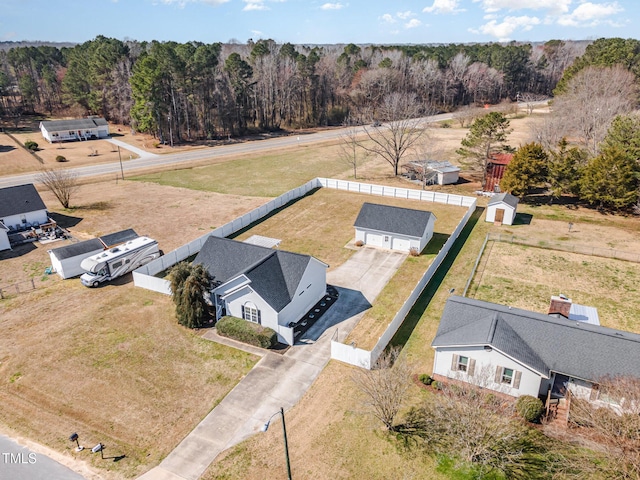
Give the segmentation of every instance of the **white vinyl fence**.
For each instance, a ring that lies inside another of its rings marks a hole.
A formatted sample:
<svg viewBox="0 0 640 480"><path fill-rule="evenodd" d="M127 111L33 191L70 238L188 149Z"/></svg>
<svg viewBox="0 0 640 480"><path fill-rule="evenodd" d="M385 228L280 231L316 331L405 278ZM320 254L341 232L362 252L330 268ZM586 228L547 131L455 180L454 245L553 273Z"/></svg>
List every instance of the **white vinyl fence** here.
<svg viewBox="0 0 640 480"><path fill-rule="evenodd" d="M332 340L331 345L331 357L350 364L369 369L374 365L380 355L400 326L411 308L440 265L476 208L476 199L472 197L422 190L393 187L342 180L323 178L315 178L297 188L293 189L257 208L168 253L133 272L134 285L165 294L171 294L169 280L155 276L166 270L175 264L198 253L209 236L226 237L246 227L277 209L319 187L341 190L358 193L415 200L459 206L469 209L425 273L379 339L371 352ZM288 327L282 327L281 335L287 338L293 334Z"/></svg>
<svg viewBox="0 0 640 480"><path fill-rule="evenodd" d="M248 226L252 223L264 217L273 211L285 205L289 202L303 196L320 185L316 178L279 196L241 216L182 246L141 267L133 272L134 285L151 290L166 294L171 294L169 281L155 276L179 262L197 254L201 249L209 236L226 237Z"/></svg>
<svg viewBox="0 0 640 480"><path fill-rule="evenodd" d="M466 225L476 208L476 199L469 197L454 198L461 196L449 195L455 202L459 201L469 207L466 213L424 274L378 340L374 348L370 351L358 348L352 344L345 344L332 339L331 346L331 358L353 365L368 369L372 368L401 325L422 292L433 276ZM448 197L446 202L437 202L451 204Z"/></svg>

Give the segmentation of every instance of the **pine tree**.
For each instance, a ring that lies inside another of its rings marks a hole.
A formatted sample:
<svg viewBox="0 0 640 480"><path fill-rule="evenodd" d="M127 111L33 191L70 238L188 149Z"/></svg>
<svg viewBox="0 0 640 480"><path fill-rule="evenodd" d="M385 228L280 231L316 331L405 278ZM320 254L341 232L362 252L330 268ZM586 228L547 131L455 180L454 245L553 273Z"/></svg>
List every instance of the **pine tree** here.
<svg viewBox="0 0 640 480"><path fill-rule="evenodd" d="M599 155L590 160L583 170L580 185L580 195L582 199L593 205L597 205L601 208L621 209L630 206L638 200L638 176L640 172L636 160L630 158L621 150L615 147L606 149Z"/></svg>
<svg viewBox="0 0 640 480"><path fill-rule="evenodd" d="M546 178L548 157L546 152L540 144L536 143L529 143L519 148L510 162L500 183L501 190L511 193L516 196L523 197L529 189L539 185Z"/></svg>
<svg viewBox="0 0 640 480"><path fill-rule="evenodd" d="M550 193L553 197L558 198L565 194L579 194L580 186L580 175L581 169L586 164L587 158L587 152L576 147L569 148L567 140L563 138L558 145L558 149L551 152L548 164L548 174L547 179Z"/></svg>

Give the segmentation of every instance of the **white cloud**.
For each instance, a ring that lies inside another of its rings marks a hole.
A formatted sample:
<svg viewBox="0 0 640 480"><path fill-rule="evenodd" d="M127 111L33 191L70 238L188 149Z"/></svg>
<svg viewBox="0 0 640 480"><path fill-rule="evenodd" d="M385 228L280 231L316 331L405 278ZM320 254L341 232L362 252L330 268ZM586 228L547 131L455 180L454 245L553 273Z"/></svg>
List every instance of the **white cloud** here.
<svg viewBox="0 0 640 480"><path fill-rule="evenodd" d="M406 20L416 15L416 14L410 11L406 11L404 12L397 12L396 15L399 19L404 20Z"/></svg>
<svg viewBox="0 0 640 480"><path fill-rule="evenodd" d="M445 14L453 14L466 11L464 10L466 9L458 8L459 2L461 0L434 0L432 7L426 7L422 10L424 13Z"/></svg>
<svg viewBox="0 0 640 480"><path fill-rule="evenodd" d="M416 19L411 19L409 22L405 23L404 27L407 29L415 28L421 26L422 24L422 22L420 20Z"/></svg>
<svg viewBox="0 0 640 480"><path fill-rule="evenodd" d="M346 6L340 3L324 3L320 8L320 9L325 10L339 10L345 7Z"/></svg>
<svg viewBox="0 0 640 480"><path fill-rule="evenodd" d="M501 23L494 19L481 26L479 29L471 29L471 33L480 33L492 36L497 38L501 41L509 41L511 34L517 30L528 31L541 23L540 19L536 17L522 16L517 17L513 16L508 16L503 19Z"/></svg>
<svg viewBox="0 0 640 480"><path fill-rule="evenodd" d="M243 7L243 11L260 11L269 10L269 6L268 8L264 3L264 0L243 0L246 4L244 8Z"/></svg>
<svg viewBox="0 0 640 480"><path fill-rule="evenodd" d="M569 14L560 16L557 20L557 23L563 26L571 26L575 27L586 26L593 26L602 23L608 23L613 25L613 22L606 17L620 13L624 10L617 2L598 4L590 2L584 2L577 7Z"/></svg>
<svg viewBox="0 0 640 480"><path fill-rule="evenodd" d="M528 9L526 10L546 10L551 14L560 14L568 12L571 4L572 0L493 0L473 0L475 4L481 2L481 8L487 12L496 12L505 9L511 11Z"/></svg>
<svg viewBox="0 0 640 480"><path fill-rule="evenodd" d="M385 23L395 23L396 21L393 17L392 15L387 13L378 18Z"/></svg>
<svg viewBox="0 0 640 480"><path fill-rule="evenodd" d="M258 37L258 38L262 37L263 33L262 31L258 30L251 30L251 32L254 37Z"/></svg>

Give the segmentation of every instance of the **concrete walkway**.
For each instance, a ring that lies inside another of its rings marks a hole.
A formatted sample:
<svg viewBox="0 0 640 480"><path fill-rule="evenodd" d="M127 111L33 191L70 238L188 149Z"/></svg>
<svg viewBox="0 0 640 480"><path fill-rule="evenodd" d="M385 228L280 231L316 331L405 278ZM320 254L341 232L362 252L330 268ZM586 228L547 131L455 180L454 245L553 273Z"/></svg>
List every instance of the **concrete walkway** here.
<svg viewBox="0 0 640 480"><path fill-rule="evenodd" d="M315 380L330 359L331 339L335 334L337 340L343 341L407 256L401 253L365 248L361 248L347 262L327 274L327 282L337 287L339 292L339 299L300 340L283 355L258 349L264 356L236 386L205 418L159 465L140 477L140 480L197 480L221 452L256 434L268 419L282 407L287 411L298 402ZM215 339L210 331L205 337ZM223 338L225 344L231 341Z"/></svg>
<svg viewBox="0 0 640 480"><path fill-rule="evenodd" d="M156 154L151 153L127 143L110 137L107 141L113 144L129 151L136 154L141 158L148 158L160 156Z"/></svg>

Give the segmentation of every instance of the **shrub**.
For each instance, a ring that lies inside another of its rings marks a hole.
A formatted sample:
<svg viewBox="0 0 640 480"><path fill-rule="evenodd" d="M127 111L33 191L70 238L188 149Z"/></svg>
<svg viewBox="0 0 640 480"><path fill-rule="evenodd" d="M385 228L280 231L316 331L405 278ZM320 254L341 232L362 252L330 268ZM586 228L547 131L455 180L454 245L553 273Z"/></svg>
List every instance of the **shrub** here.
<svg viewBox="0 0 640 480"><path fill-rule="evenodd" d="M24 144L25 148L33 152L38 150L38 144L35 142L31 140L27 140Z"/></svg>
<svg viewBox="0 0 640 480"><path fill-rule="evenodd" d="M420 253L418 249L414 247L412 247L411 249L410 247L409 253L411 256L416 257L420 255Z"/></svg>
<svg viewBox="0 0 640 480"><path fill-rule="evenodd" d="M360 247L361 247L365 244L364 243L362 240L358 240L355 242L355 246Z"/></svg>
<svg viewBox="0 0 640 480"><path fill-rule="evenodd" d="M275 331L269 328L236 317L226 316L217 321L216 327L219 334L245 343L264 348L269 348L273 346L277 343L277 335Z"/></svg>
<svg viewBox="0 0 640 480"><path fill-rule="evenodd" d="M451 128L451 123L447 121L443 122L442 122L440 126L442 127L440 128Z"/></svg>
<svg viewBox="0 0 640 480"><path fill-rule="evenodd" d="M429 375L425 374L420 374L418 378L421 383L425 385L430 385L432 384L434 380Z"/></svg>
<svg viewBox="0 0 640 480"><path fill-rule="evenodd" d="M431 385L434 389L438 390L442 390L443 386L441 382L435 380L433 381L432 381Z"/></svg>
<svg viewBox="0 0 640 480"><path fill-rule="evenodd" d="M538 422L540 419L544 411L544 405L540 399L529 395L524 395L519 397L516 403L516 409L521 417L530 422Z"/></svg>
<svg viewBox="0 0 640 480"><path fill-rule="evenodd" d="M58 162L65 162L69 161L65 157L61 155L57 155L55 159L57 163Z"/></svg>

